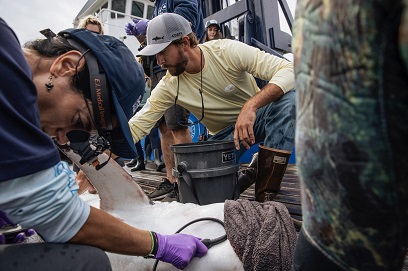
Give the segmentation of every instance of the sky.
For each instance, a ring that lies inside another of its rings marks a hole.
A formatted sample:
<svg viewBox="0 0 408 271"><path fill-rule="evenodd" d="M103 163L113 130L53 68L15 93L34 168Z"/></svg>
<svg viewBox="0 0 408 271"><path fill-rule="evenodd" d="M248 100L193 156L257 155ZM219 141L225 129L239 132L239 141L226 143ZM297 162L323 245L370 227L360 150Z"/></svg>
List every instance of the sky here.
<svg viewBox="0 0 408 271"><path fill-rule="evenodd" d="M0 17L13 29L21 43L22 44L30 40L43 37L38 31L49 28L56 33L67 28L72 28L74 19L81 9L88 0L0 0Z"/></svg>

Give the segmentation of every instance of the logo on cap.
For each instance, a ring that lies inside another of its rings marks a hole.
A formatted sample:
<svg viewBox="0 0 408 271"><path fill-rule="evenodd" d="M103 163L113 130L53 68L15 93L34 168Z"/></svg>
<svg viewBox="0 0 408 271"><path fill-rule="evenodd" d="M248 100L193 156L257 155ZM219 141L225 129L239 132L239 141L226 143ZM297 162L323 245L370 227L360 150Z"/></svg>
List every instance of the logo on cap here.
<svg viewBox="0 0 408 271"><path fill-rule="evenodd" d="M156 36L157 37L152 38L152 40L157 42L158 40L163 39L164 39L164 36L160 37Z"/></svg>
<svg viewBox="0 0 408 271"><path fill-rule="evenodd" d="M172 34L172 38L177 37L182 35L182 32L177 32L179 33Z"/></svg>

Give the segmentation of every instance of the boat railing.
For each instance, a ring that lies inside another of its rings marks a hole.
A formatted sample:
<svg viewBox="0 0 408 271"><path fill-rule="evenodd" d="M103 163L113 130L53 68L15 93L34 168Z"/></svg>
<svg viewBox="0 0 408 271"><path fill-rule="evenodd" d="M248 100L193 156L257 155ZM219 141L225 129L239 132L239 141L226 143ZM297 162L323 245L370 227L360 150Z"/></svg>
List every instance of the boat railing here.
<svg viewBox="0 0 408 271"><path fill-rule="evenodd" d="M135 37L130 37L126 35L125 30L125 24L132 21L132 19L143 19L140 17L136 16L117 11L103 8L96 15L102 23L104 28L105 34L113 36L124 42L135 55L140 45L138 41Z"/></svg>

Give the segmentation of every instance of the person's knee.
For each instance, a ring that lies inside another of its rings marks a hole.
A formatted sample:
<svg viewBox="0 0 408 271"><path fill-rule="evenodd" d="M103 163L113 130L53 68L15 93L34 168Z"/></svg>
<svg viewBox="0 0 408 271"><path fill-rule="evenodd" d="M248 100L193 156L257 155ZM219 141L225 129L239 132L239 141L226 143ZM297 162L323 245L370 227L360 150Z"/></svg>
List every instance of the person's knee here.
<svg viewBox="0 0 408 271"><path fill-rule="evenodd" d="M192 142L192 138L189 130L186 126L185 128L173 130L171 130L173 137L176 143L180 144L181 143L187 143Z"/></svg>
<svg viewBox="0 0 408 271"><path fill-rule="evenodd" d="M189 134L189 131L187 127L182 127L184 128L176 129L172 129L170 130L172 134L176 136L179 135L184 135Z"/></svg>
<svg viewBox="0 0 408 271"><path fill-rule="evenodd" d="M286 112L289 113L294 119L296 116L296 95L295 91L290 91L284 95L285 99L285 102L286 108L290 109Z"/></svg>
<svg viewBox="0 0 408 271"><path fill-rule="evenodd" d="M172 135L172 131L169 129L165 123L164 123L160 125L159 128L160 133L162 137L164 136L168 136Z"/></svg>
<svg viewBox="0 0 408 271"><path fill-rule="evenodd" d="M178 105L175 105L166 110L166 111L164 115L165 121L168 128L172 130L187 129L187 126L186 126L189 122L189 118L190 112L184 108Z"/></svg>

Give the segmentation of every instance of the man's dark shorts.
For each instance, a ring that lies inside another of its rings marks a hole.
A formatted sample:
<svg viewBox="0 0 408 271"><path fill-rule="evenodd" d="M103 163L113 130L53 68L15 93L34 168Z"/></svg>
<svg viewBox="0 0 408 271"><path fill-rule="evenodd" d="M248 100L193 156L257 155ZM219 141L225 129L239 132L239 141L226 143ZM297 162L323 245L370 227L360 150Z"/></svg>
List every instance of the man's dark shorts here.
<svg viewBox="0 0 408 271"><path fill-rule="evenodd" d="M184 129L187 127L179 124L180 123L188 123L190 112L184 108L178 105L173 105L173 106L166 110L165 113L162 118L158 121L154 127L158 127L162 124L165 123L167 127L171 130L177 130ZM160 71L162 72L154 73L151 79L151 89L153 90L154 88L165 74L166 74L166 71Z"/></svg>

